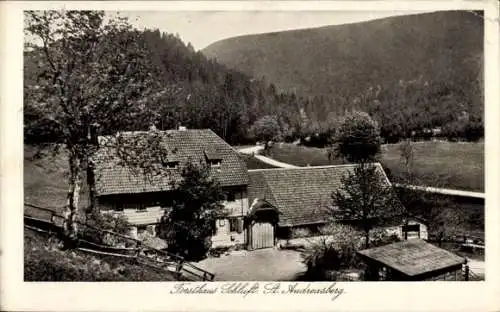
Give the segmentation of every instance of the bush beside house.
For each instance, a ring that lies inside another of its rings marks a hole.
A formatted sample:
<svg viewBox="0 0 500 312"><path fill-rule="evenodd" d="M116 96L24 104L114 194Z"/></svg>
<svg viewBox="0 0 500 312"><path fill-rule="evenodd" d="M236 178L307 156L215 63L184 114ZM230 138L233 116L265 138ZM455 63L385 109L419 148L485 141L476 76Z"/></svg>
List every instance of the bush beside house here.
<svg viewBox="0 0 500 312"><path fill-rule="evenodd" d="M310 244L307 245L301 255L304 263L307 267L307 271L303 278L309 280L315 281L328 280L350 280L361 279L364 269L364 265L355 253L363 248L365 239L363 233L350 226L340 224L332 223L321 227L320 231L323 234L319 240L310 240ZM374 247L389 244L400 240L397 236L389 235L383 229L371 231L370 246Z"/></svg>

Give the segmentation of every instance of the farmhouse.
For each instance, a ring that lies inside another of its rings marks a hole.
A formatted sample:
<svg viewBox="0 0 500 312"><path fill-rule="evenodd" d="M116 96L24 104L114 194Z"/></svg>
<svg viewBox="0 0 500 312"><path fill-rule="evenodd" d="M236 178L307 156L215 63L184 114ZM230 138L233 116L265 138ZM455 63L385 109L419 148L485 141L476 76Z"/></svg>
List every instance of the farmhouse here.
<svg viewBox="0 0 500 312"><path fill-rule="evenodd" d="M342 178L354 169L354 165L338 165L332 166L303 167L288 169L265 169L249 170L249 199L252 204L250 210L259 203L264 203L268 207L272 207L278 212L276 224L268 225L269 231L275 229L274 240L269 239L265 243L266 248L272 246L279 240L285 240L293 238L293 232L300 229L310 233L318 232L318 228L327 223L331 217L327 213L327 208L333 208L331 194L342 186ZM406 227L408 238L418 238L427 239L427 227L420 220L414 219L409 220L408 224L403 226L396 221L389 217L384 224L384 228L388 234L393 234L401 238L403 237L403 228ZM377 168L380 174L384 177L383 181L391 188L390 182L387 178L381 165L376 163ZM251 231L248 238L253 239ZM261 223L259 227L265 227Z"/></svg>
<svg viewBox="0 0 500 312"><path fill-rule="evenodd" d="M251 249L274 247L280 239L288 239L295 229L308 229L312 234L329 221L329 215L325 213L325 208L331 206L331 193L341 187L343 176L353 169L353 165L328 166L285 169L273 169L247 170L245 163L234 149L209 129L188 129L182 128L178 130L158 131L162 144L167 151L167 164L160 168L164 174L147 177L141 170L132 170L120 161L109 142L116 140L118 136L98 136L99 147L94 166L97 206L101 212L125 216L133 226L133 236L140 236L145 232L155 237L157 226L165 213L172 205L177 196L175 186L181 179L179 168L186 162L205 163L210 166L212 177L218 181L226 195L223 204L226 209L227 217L216 220L212 243L212 247L242 244ZM408 226L409 238L427 238L426 228L424 224L411 220ZM133 142L139 138L147 138L148 132L119 132L120 140ZM397 223L387 225L386 231L402 237L402 225ZM391 186L380 164L376 164L386 183Z"/></svg>
<svg viewBox="0 0 500 312"><path fill-rule="evenodd" d="M124 215L134 227L132 235L136 236L147 230L152 235L156 235L156 227L165 210L172 206L173 201L176 197L175 184L180 181L181 177L178 169L185 163L190 161L196 163L202 162L210 165L211 175L218 181L225 192L227 198L223 203L228 213L228 217L217 221L217 228L213 238L213 246L244 243L243 218L248 213L248 198L247 194L248 176L246 165L235 150L209 129L194 130L182 128L178 130L157 131L161 137L161 143L167 151L167 162L164 174L147 177L142 171L132 170L120 162L115 153L109 142L116 139L116 136L98 136L99 147L94 167L97 205L101 213L111 213ZM122 132L118 134L122 140L131 142L145 136L149 132Z"/></svg>

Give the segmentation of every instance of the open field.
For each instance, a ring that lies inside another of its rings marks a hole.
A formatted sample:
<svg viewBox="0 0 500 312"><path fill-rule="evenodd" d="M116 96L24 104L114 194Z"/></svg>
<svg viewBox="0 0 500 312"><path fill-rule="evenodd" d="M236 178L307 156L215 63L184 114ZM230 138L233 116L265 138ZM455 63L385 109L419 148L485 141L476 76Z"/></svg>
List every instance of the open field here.
<svg viewBox="0 0 500 312"><path fill-rule="evenodd" d="M273 248L267 248L265 249L255 250L250 252L246 251L236 254L225 255L218 258L208 258L198 263L199 266L216 274L216 281L291 281L295 280L306 271L306 266L302 263L300 253L292 250L280 250Z"/></svg>
<svg viewBox="0 0 500 312"><path fill-rule="evenodd" d="M440 142L423 142L414 144L415 154L415 169L417 176L421 178L423 184L434 186L456 189L484 192L484 143L462 143ZM326 148L313 148L288 144L275 144L267 155L277 160L299 166L309 165L314 166L340 164L342 160L336 159L329 161ZM400 180L403 169L403 165L400 159L398 144L389 144L382 147L381 161L389 170L394 181Z"/></svg>
<svg viewBox="0 0 500 312"><path fill-rule="evenodd" d="M417 175L421 177L425 182L428 176L435 176L442 185L436 185L448 188L484 192L484 143L463 143L441 142L425 142L414 145L415 151L415 166ZM401 175L403 168L401 161L397 144L383 145L383 163L390 169L394 179L398 179Z"/></svg>

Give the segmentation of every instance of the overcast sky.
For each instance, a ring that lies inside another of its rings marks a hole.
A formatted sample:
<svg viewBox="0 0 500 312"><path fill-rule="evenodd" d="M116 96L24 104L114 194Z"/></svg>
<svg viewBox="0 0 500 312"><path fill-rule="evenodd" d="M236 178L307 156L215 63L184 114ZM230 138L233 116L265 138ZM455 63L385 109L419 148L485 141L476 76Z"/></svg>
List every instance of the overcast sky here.
<svg viewBox="0 0 500 312"><path fill-rule="evenodd" d="M147 11L139 12L121 11L119 15L128 17L131 24L140 29L147 28L153 29L157 28L161 31L179 35L186 44L190 42L196 50L204 48L210 44L219 40L240 35L271 32L286 30L352 23L398 15L422 13L422 11L365 11L315 11L306 12L260 11L188 11L184 12L174 11Z"/></svg>

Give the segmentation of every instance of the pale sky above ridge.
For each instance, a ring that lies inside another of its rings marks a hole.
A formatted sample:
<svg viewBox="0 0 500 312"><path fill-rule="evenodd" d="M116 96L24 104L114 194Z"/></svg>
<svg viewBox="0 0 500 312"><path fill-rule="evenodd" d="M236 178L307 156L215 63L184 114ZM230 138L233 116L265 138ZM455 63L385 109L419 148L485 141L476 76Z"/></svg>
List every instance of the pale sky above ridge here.
<svg viewBox="0 0 500 312"><path fill-rule="evenodd" d="M214 42L231 37L250 34L273 32L286 30L352 23L382 18L392 16L425 13L421 11L309 11L303 12L289 11L171 11L120 11L121 16L128 17L131 24L140 30L145 28L154 29L158 28L160 31L174 34L178 33L186 45L189 41L196 50L202 49Z"/></svg>

